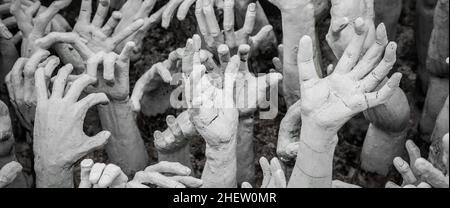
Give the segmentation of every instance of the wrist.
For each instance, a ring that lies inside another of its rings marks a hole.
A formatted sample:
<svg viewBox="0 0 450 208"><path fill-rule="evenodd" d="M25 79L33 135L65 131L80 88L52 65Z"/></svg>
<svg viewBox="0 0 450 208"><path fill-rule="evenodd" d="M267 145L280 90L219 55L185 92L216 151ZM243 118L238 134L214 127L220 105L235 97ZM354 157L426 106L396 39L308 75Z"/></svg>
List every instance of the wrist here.
<svg viewBox="0 0 450 208"><path fill-rule="evenodd" d="M37 160L36 159L34 168L36 175L36 188L74 188L73 179L73 169L65 165L55 164L51 164Z"/></svg>
<svg viewBox="0 0 450 208"><path fill-rule="evenodd" d="M337 130L330 128L324 127L320 125L313 122L308 121L306 118L302 124L300 138L301 143L302 143L310 148L314 151L319 152L327 152L334 151L338 141L337 134Z"/></svg>

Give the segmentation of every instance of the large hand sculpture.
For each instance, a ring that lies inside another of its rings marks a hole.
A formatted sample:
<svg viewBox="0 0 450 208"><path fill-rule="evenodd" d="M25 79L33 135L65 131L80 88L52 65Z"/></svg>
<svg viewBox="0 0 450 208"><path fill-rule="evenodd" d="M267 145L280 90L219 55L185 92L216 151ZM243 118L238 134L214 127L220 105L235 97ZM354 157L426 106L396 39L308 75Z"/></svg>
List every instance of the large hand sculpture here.
<svg viewBox="0 0 450 208"><path fill-rule="evenodd" d="M104 146L112 133L104 131L93 137L87 137L83 131L83 122L88 109L98 104L104 104L110 102L104 93L96 94L91 94L79 101L78 100L84 89L89 85L95 83L96 79L88 75L84 75L72 83L69 89L66 86L66 82L73 69L72 65L66 65L59 70L50 96L47 85L49 81L46 77L44 68L39 68L35 74L35 79L37 103L34 133L34 145L36 181L37 187L64 187L69 188L73 187L73 182L72 169L75 162L79 160L87 154Z"/></svg>
<svg viewBox="0 0 450 208"><path fill-rule="evenodd" d="M206 140L206 156L207 160L205 166L202 176L205 188L222 187L227 187L232 188L237 186L236 179L236 143L239 118L239 112L234 103L234 94L235 82L239 68L240 63L239 56L234 56L230 61L224 73L224 79L223 83L217 83L217 80L210 80L209 76L203 74L206 70L205 66L201 65L198 51L194 56L194 67L189 79L185 81L186 89L185 93L190 107L191 120L196 128L197 132Z"/></svg>
<svg viewBox="0 0 450 208"><path fill-rule="evenodd" d="M105 24L105 20L108 14L110 1L108 0L101 0L93 20L91 22L92 10L92 0L83 0L82 3L79 17L73 31L81 36L86 42L87 47L92 51L96 53L102 51L108 53L115 50L118 45L136 32L143 26L144 22L142 19L135 19L129 24L118 32L114 32L122 17L122 14L118 12L114 12L108 21Z"/></svg>
<svg viewBox="0 0 450 208"><path fill-rule="evenodd" d="M148 167L143 171L137 172L132 181L128 181L128 177L122 172L121 168L113 164L94 163L91 159L86 159L81 162L81 180L79 188L148 188L148 184L153 185L159 188L197 188L202 185L202 181L198 179L189 176L191 171L190 169L177 163L162 162L152 166ZM171 175L166 177L164 174Z"/></svg>
<svg viewBox="0 0 450 208"><path fill-rule="evenodd" d="M19 29L22 31L23 39L21 57L29 57L39 48L36 45L35 41L40 38L44 37L47 31L48 26L52 20L57 14L60 10L68 6L71 2L71 0L63 0L53 1L51 5L41 13L37 12L40 8L40 1L37 1L28 7L22 7L22 0L14 0L11 6L11 13L16 17ZM37 13L39 14L35 17L32 16Z"/></svg>
<svg viewBox="0 0 450 208"><path fill-rule="evenodd" d="M235 22L234 13L234 0L225 0L224 5L224 18L223 22L224 30L222 34L222 32L216 18L212 2L214 0L198 0L196 4L196 16L199 28L200 31L205 41L209 51L215 53L221 44L225 44L229 47L232 54L236 54L238 47L242 44L246 44L251 45L254 50L258 49L259 45L269 36L272 31L272 27L268 25L262 28L255 36L251 36L255 25L256 17L256 4L252 3L248 5L248 7L245 22L242 28L236 32L234 29Z"/></svg>
<svg viewBox="0 0 450 208"><path fill-rule="evenodd" d="M87 68L86 72L90 77L94 77L97 81L95 85L87 87L85 91L89 93L105 93L111 102L107 105L99 106L98 109L100 120L103 128L111 132L111 137L106 147L106 151L111 162L120 166L127 175L132 175L146 166L148 162L148 156L143 141L136 123L135 116L129 103L130 84L129 78L130 58L135 45L133 42L129 42L124 48L120 55L113 52L107 53L101 52L91 55L87 62Z"/></svg>
<svg viewBox="0 0 450 208"><path fill-rule="evenodd" d="M355 23L356 37L347 48L332 74L322 80L315 71L313 59L313 43L311 37L305 36L300 41L298 62L302 95L301 104L301 111L302 123L298 154L295 168L289 183L289 187L331 187L332 166L334 151L337 141L337 132L347 121L357 114L386 102L393 94L399 85L402 75L398 73L394 74L387 83L379 91L373 91L387 75L392 67L392 63L396 47L395 43L390 43L386 49L384 61L379 64L367 65L365 61L359 61L359 56L362 52L364 43L368 30L363 20L359 18ZM374 51L369 51L364 55L363 60L373 56Z"/></svg>

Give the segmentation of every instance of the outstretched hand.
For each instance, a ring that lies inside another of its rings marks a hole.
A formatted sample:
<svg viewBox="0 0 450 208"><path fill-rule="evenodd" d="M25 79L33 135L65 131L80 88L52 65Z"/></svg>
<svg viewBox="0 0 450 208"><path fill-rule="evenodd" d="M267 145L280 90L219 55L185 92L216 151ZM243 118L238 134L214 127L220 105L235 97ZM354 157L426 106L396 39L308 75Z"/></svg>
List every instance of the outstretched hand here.
<svg viewBox="0 0 450 208"><path fill-rule="evenodd" d="M34 133L34 141L33 148L35 156L35 168L37 179L37 187L73 187L71 179L65 177L71 177L70 171L74 163L89 153L104 146L111 135L110 132L104 131L93 137L88 137L83 131L83 124L87 111L92 107L98 104L108 103L109 101L106 95L102 93L98 94L91 94L79 101L78 100L82 92L87 86L95 83L96 79L85 74L73 82L70 86L66 86L68 77L74 68L70 65L66 65L60 69L54 82L51 94L49 94L48 87L49 77L45 76L44 68L39 68L35 74L35 79L37 103Z"/></svg>
<svg viewBox="0 0 450 208"><path fill-rule="evenodd" d="M396 43L390 43L386 48L385 55L382 61L377 65L375 61L368 64L364 61L380 52L378 51L368 51L360 61L360 55L363 51L363 46L368 32L362 19L356 19L355 28L357 35L351 42L331 75L322 79L316 74L313 58L313 44L311 38L305 36L300 41L298 63L299 69L302 100L301 98L302 120L306 124L321 128L332 135L336 134L339 129L350 119L355 115L369 109L384 103L391 97L400 83L403 74L397 73L392 76L385 86L378 91L374 92L376 88L385 78L388 74L396 60ZM321 141L327 143L332 141ZM310 141L315 143L319 141Z"/></svg>

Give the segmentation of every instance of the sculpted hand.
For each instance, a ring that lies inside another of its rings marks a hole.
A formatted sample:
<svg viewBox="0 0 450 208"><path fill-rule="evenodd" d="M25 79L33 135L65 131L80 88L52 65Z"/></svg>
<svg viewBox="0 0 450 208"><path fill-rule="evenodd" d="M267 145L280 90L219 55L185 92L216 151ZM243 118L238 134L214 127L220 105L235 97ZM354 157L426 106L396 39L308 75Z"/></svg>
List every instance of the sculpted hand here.
<svg viewBox="0 0 450 208"><path fill-rule="evenodd" d="M277 158L273 158L270 162L264 157L262 157L259 162L263 171L264 178L262 183L261 188L287 188L287 186L286 177L279 161ZM244 183L243 185L242 183L242 188L252 188L252 186L248 183Z"/></svg>
<svg viewBox="0 0 450 208"><path fill-rule="evenodd" d="M386 48L384 59L378 65L375 63L367 64L365 60L380 52L376 51L368 51L359 62L359 59L367 32L362 19L356 20L356 30L358 35L346 49L345 54L340 60L332 74L325 78L320 79L315 71L313 60L313 51L312 40L307 36L303 37L300 41L298 61L302 100L301 98L302 123L311 124L316 127L323 128L326 132L330 133L330 138L336 138L333 137L342 126L355 115L369 109L384 103L389 99L398 87L402 76L400 73L394 74L384 87L375 93L373 91L387 75L395 62L396 43L390 43ZM327 145L337 141L308 141L316 144L323 142L322 145Z"/></svg>
<svg viewBox="0 0 450 208"><path fill-rule="evenodd" d="M47 85L49 81L45 75L44 68L39 68L36 72L35 79L37 103L34 133L34 143L33 147L35 156L35 168L38 187L73 187L71 170L75 162L79 160L87 154L104 146L110 136L110 132L104 131L93 137L88 137L83 131L83 122L88 109L98 104L110 102L104 93L96 94L91 94L79 101L78 100L83 90L89 85L94 84L96 80L88 75L84 75L72 83L71 86L66 86L66 82L73 69L72 65L66 65L60 69L54 82L51 96L48 92Z"/></svg>
<svg viewBox="0 0 450 208"><path fill-rule="evenodd" d="M188 111L182 113L176 118L171 115L167 116L166 120L167 126L168 124L168 129L163 132L157 131L154 133L154 137L155 141L154 140L155 147L159 152L166 153L172 153L177 151L187 145L192 137L197 135L197 131L192 123L189 119L189 115Z"/></svg>
<svg viewBox="0 0 450 208"><path fill-rule="evenodd" d="M362 18L369 29L366 39L364 43L363 52L369 49L375 41L375 29L374 20L375 16L374 11L374 0L349 0L345 1L335 0L331 0L332 4L331 15L332 16L330 28L326 38L329 45L338 59L344 55L344 51L356 35L355 31L356 21L358 18Z"/></svg>
<svg viewBox="0 0 450 208"><path fill-rule="evenodd" d="M206 140L208 146L215 148L219 148L224 144L229 144L235 141L239 114L234 103L234 95L233 95L236 77L239 69L239 56L234 56L229 62L225 72L225 77L223 87L221 87L221 83L214 82L214 80L210 80L209 76L201 76L206 71L206 67L200 64L198 53L194 59L194 68L189 81L185 82L194 84L192 100L190 107L191 119L200 135ZM191 94L191 92L186 91L187 96ZM229 127L224 130L223 126ZM189 86L185 89L191 89Z"/></svg>
<svg viewBox="0 0 450 208"><path fill-rule="evenodd" d="M95 53L103 51L103 52L108 53L114 51L118 45L132 35L142 27L145 22L141 19L135 19L129 24L118 32L114 32L122 17L121 12L114 12L108 21L105 24L104 22L108 14L110 4L110 0L101 0L96 13L92 21L91 22L92 4L92 0L83 0L82 3L79 17L75 26L73 32L79 34L81 38L83 38L88 48ZM119 53L123 50L120 48Z"/></svg>
<svg viewBox="0 0 450 208"><path fill-rule="evenodd" d="M156 0L134 0L132 1L126 1L124 5L121 7L120 12L122 17L119 21L117 26L114 30L114 34L119 34L137 20L142 19L144 20L144 24L137 31L130 35L126 38L116 47L115 51L120 52L123 48L127 42L132 41L136 43L136 47L133 52L132 61L137 60L142 52L143 45L143 41L149 30L155 25L161 21L161 17L166 5L154 13L150 15L156 3Z"/></svg>
<svg viewBox="0 0 450 208"><path fill-rule="evenodd" d="M143 171L138 172L132 180L128 182L128 178L119 167L113 164L94 163L91 159L86 159L81 162L81 182L79 188L150 188L146 185L153 185L159 188L197 188L202 185L202 181L198 179L189 176L191 171L191 170L177 163L162 162L148 167ZM171 176L165 176L164 174L167 174Z"/></svg>
<svg viewBox="0 0 450 208"><path fill-rule="evenodd" d="M232 52L232 54L236 54L238 47L243 44L247 44L251 46L253 50L257 50L262 41L269 39L270 34L272 31L272 26L268 25L262 28L255 36L251 37L255 25L256 17L256 4L254 3L249 4L243 28L237 31L234 31L235 22L234 13L234 0L224 0L224 18L223 22L224 32L221 31L215 15L212 0L197 0L196 7L196 16L199 28L206 43L209 51L215 53L221 44L226 44Z"/></svg>
<svg viewBox="0 0 450 208"><path fill-rule="evenodd" d="M11 71L5 78L5 82L7 86L9 95L11 102L22 125L32 133L36 106L35 82L35 71L39 68L44 68L46 76L50 76L59 64L60 62L56 56L49 57L50 52L45 50L38 50L29 58L19 58Z"/></svg>
<svg viewBox="0 0 450 208"><path fill-rule="evenodd" d="M86 91L90 93L105 93L111 101L126 101L129 97L129 75L130 59L131 53L135 45L133 42L129 42L121 53L120 55L113 52L108 53L100 52L92 56L88 61L87 67L87 71L86 71L89 76L97 78L97 82L95 86L90 86L86 88ZM104 64L102 68L98 67L100 63Z"/></svg>
<svg viewBox="0 0 450 208"><path fill-rule="evenodd" d="M33 2L28 8L21 5L27 1L23 0L14 0L11 5L11 12L15 17L17 21L18 26L23 36L22 51L21 55L24 57L29 57L40 47L36 45L35 41L40 38L44 37L47 32L47 28L52 20L58 13L62 9L68 6L71 2L71 0L61 0L53 1L51 5L42 12L38 13L38 10L41 8L40 1ZM37 12L38 14L34 17Z"/></svg>
<svg viewBox="0 0 450 208"><path fill-rule="evenodd" d="M19 163L15 162L11 162L9 163L3 167L0 168L0 188L3 188L12 183L20 172L22 171L22 167Z"/></svg>

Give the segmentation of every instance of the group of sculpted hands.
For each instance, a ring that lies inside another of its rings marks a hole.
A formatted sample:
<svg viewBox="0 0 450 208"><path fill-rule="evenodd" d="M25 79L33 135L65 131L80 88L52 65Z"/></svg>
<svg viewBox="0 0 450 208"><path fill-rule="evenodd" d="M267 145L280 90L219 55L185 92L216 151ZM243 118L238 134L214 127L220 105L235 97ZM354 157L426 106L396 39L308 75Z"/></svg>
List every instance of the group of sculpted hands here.
<svg viewBox="0 0 450 208"><path fill-rule="evenodd" d="M318 73L315 38L309 35L299 36L294 53L282 45L278 47L279 57L273 59L274 70L262 75L256 75L252 69L250 60L256 56L266 42L271 41L272 25L257 27L262 18L257 13L260 5L251 0L171 0L154 12L158 0L97 0L82 0L79 15L72 27L59 12L71 4L72 0L55 0L47 8L37 0L0 0L0 38L19 45L19 57L10 68L0 70L8 72L4 78L11 107L0 101L0 188L7 187L22 174L23 167L14 156L15 142L12 127L12 114L27 133L34 156L35 187L68 188L199 188L229 188L242 187L281 188L296 187L355 188L359 186L332 180L334 150L338 144L338 131L354 116L386 103L400 87L402 73L392 73L396 60L397 44L388 40L385 24L374 25L373 0L332 1L332 21L326 40L338 60L335 65L329 66L325 74ZM259 161L264 177L261 186L247 182L239 184L236 174L238 170L236 157L240 119L267 107L266 93L286 83L283 74L286 56L294 57L298 79L295 87L300 89L301 98L290 106L281 124L276 157L269 160L263 156ZM206 143L206 163L200 179L194 177L189 165L177 160L150 162L136 122L136 116L146 104L145 97L168 84L176 84L178 92L174 97L183 111L180 115L167 117L167 131L155 131L154 144L159 154L176 155L195 137L201 137ZM176 16L181 22L189 15L191 8L197 21L198 34L187 40L186 45L171 52L166 60L152 65L132 87L130 76L131 64L140 59L147 33L159 24L166 29ZM449 188L449 182L449 138L447 133L442 142L442 156L447 170L441 171L421 156L419 149L411 140L406 143L410 163L396 157L393 164L403 178L401 186L389 181L386 188ZM320 3L309 0L269 0L282 11L282 16L300 15L314 19ZM83 128L92 108L97 108L104 130L92 136L86 135ZM112 160L109 165L89 158L92 152L105 149ZM296 159L294 170L290 178L286 177L285 161ZM242 25L237 24L235 19L243 10L245 18ZM74 180L74 169L79 166L81 170L80 178ZM285 18L288 23L307 24L292 18ZM217 12L223 13L223 22L219 23ZM125 159L112 157L123 154ZM125 139L130 135L138 140ZM134 151L144 155L133 156ZM126 164L130 160L137 164Z"/></svg>

